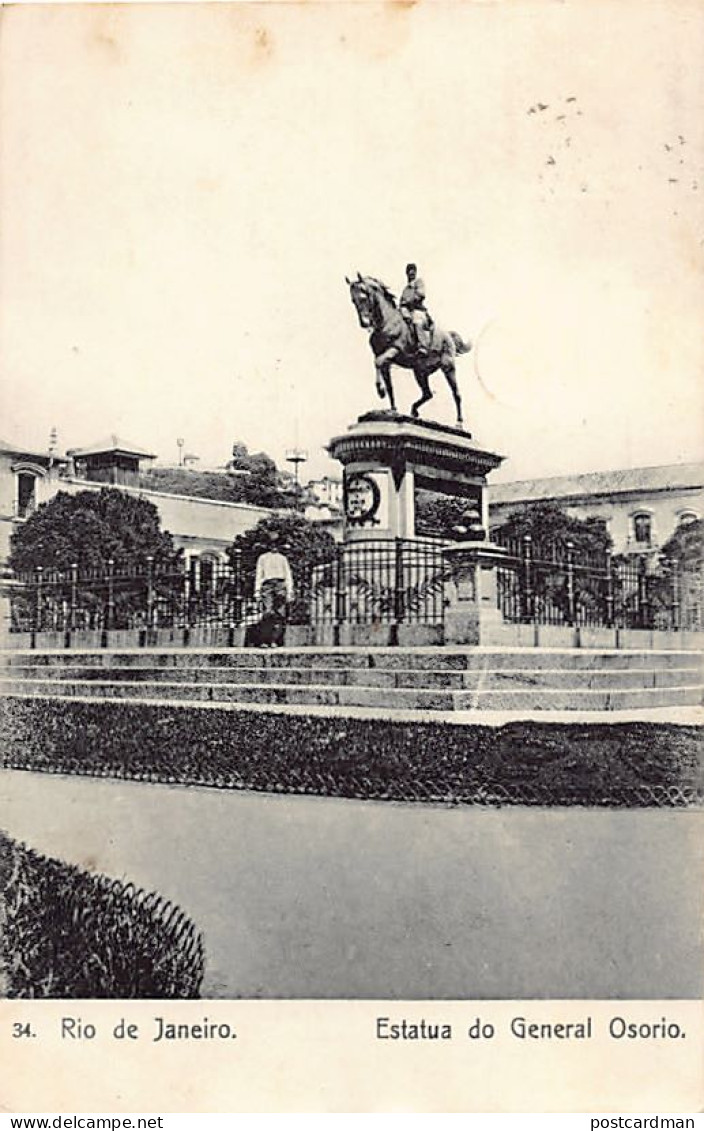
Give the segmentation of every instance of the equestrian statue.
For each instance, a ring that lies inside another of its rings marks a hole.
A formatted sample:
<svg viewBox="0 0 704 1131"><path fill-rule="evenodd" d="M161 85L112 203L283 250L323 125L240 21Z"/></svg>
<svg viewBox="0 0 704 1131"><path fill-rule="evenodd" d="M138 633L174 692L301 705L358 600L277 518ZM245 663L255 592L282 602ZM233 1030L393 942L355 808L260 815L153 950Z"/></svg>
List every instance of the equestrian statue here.
<svg viewBox="0 0 704 1131"><path fill-rule="evenodd" d="M390 369L392 364L412 370L421 392L420 398L412 404L411 415L418 418L420 407L433 397L428 378L438 369L442 370L451 390L456 408L458 426L463 427L461 399L456 379L455 357L470 352L471 343L464 341L458 333L441 329L434 323L425 307L425 288L414 263L406 267L407 283L402 293L399 305L390 289L376 277L357 275L357 280L346 279L361 326L370 332L370 345L375 358L377 392L381 398L388 397L391 411L396 413L396 407Z"/></svg>

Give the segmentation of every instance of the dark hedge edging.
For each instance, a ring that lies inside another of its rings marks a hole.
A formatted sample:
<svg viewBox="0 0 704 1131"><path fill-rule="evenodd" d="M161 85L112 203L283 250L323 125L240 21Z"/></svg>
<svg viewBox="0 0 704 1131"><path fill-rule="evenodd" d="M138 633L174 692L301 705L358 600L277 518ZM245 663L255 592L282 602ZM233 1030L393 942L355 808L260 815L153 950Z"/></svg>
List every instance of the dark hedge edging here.
<svg viewBox="0 0 704 1131"><path fill-rule="evenodd" d="M158 894L46 857L0 833L0 904L3 922L0 959L4 995L13 998L92 998L139 999L154 998L185 999L198 998L204 970L203 940L189 917Z"/></svg>
<svg viewBox="0 0 704 1131"><path fill-rule="evenodd" d="M0 702L0 752L5 765L14 768L249 790L406 801L436 801L445 803L628 806L698 804L704 799L701 729L697 727L647 723L580 724L512 723L499 728L256 712L162 706L133 702L94 702L8 698Z"/></svg>

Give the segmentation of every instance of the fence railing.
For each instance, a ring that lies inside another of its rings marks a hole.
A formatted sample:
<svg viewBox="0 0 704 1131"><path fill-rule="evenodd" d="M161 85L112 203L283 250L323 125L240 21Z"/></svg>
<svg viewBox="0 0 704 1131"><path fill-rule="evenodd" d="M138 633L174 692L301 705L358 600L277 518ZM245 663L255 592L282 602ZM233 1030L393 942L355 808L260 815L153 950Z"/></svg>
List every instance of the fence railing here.
<svg viewBox="0 0 704 1131"><path fill-rule="evenodd" d="M329 562L315 567L312 572L310 598L310 618L313 623L349 623L353 624L392 623L442 624L444 611L444 586L447 576L447 567L443 557L443 543L439 541L397 538L360 540L338 547L334 558Z"/></svg>
<svg viewBox="0 0 704 1131"><path fill-rule="evenodd" d="M41 570L22 578L11 598L11 632L25 632L130 629L189 628L208 625L230 628L257 622L262 612L255 591L256 555L235 555L227 562L205 559L164 563L149 560L129 567L112 563L100 569ZM502 542L506 554L497 566L497 603L506 622L551 625L636 628L666 630L703 629L704 588L702 568L684 570L675 562L656 562L644 556L616 557L607 552L579 555L569 541L544 547L527 537ZM333 547L327 559L314 565L293 560L294 596L288 607L288 621L294 624L443 624L449 567L443 553L444 541L428 539L365 539Z"/></svg>
<svg viewBox="0 0 704 1131"><path fill-rule="evenodd" d="M256 555L239 555L227 562L198 559L188 563L160 563L150 560L129 567L112 563L100 569L41 570L18 579L21 583L11 597L11 631L20 632L178 628L212 625L232 627L255 622L262 612L255 593ZM334 547L328 559L310 566L292 560L294 595L288 609L289 623L442 623L446 572L441 543L430 540L372 539Z"/></svg>
<svg viewBox="0 0 704 1131"><path fill-rule="evenodd" d="M554 625L672 630L701 630L704 599L702 570L684 570L674 561L655 561L644 556L614 556L608 551L578 555L570 541L542 546L527 535L520 539L504 540L502 544L507 553L498 568L497 584L498 604L506 621Z"/></svg>
<svg viewBox="0 0 704 1131"><path fill-rule="evenodd" d="M162 564L149 559L142 563L125 565L108 562L107 567L98 569L72 567L69 571L39 570L19 578L21 584L11 598L11 631L63 631L174 627L189 627L206 624L235 625L242 623L247 614L242 565L236 558L232 564L213 560L195 560L190 563Z"/></svg>

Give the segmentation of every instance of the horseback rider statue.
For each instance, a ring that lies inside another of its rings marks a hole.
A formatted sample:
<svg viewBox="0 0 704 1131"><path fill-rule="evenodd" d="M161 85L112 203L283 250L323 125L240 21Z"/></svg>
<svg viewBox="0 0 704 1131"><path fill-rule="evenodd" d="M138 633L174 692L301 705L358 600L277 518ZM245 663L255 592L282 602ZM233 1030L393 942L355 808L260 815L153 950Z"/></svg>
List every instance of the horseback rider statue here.
<svg viewBox="0 0 704 1131"><path fill-rule="evenodd" d="M425 306L426 295L424 282L417 272L417 265L410 262L406 267L407 282L401 294L399 305L400 312L408 325L411 337L415 344L416 351L420 354L427 355L431 348L434 323Z"/></svg>
<svg viewBox="0 0 704 1131"><path fill-rule="evenodd" d="M394 365L412 371L420 390L420 397L411 405L411 416L418 417L420 408L432 398L430 376L438 370L442 372L450 388L456 408L458 426L463 427L461 398L456 378L455 361L458 356L470 352L471 344L454 331L447 331L434 324L425 306L425 288L414 263L406 267L407 283L397 304L395 296L381 280L374 276L357 274L356 278L346 280L360 325L369 334L369 342L374 358L377 391L380 397L387 398L391 412L397 411L390 367Z"/></svg>

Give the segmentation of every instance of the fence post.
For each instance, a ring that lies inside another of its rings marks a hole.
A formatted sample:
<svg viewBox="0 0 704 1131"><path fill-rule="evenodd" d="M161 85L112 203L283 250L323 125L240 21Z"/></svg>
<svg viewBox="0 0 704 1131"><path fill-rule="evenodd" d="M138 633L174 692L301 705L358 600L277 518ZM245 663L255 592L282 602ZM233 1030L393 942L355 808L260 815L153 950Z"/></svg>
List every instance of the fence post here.
<svg viewBox="0 0 704 1131"><path fill-rule="evenodd" d="M522 588L523 618L529 622L534 619L535 609L532 569L532 536L529 534L524 534L522 539L523 549L523 584Z"/></svg>
<svg viewBox="0 0 704 1131"><path fill-rule="evenodd" d="M397 624L404 620L404 597L403 574L403 540L397 536L395 539L394 568L394 618Z"/></svg>
<svg viewBox="0 0 704 1131"><path fill-rule="evenodd" d="M670 564L672 568L671 576L672 578L672 597L671 626L674 631L679 631L681 627L681 590L679 570L679 562L675 559Z"/></svg>
<svg viewBox="0 0 704 1131"><path fill-rule="evenodd" d="M343 560L344 548L339 546L335 548L334 571L335 602L333 619L339 631L339 625L346 620L346 593L343 586L343 581L345 574Z"/></svg>
<svg viewBox="0 0 704 1131"><path fill-rule="evenodd" d="M233 579L233 603L235 624L240 625L243 621L243 597L242 574L241 550L237 549L234 552L230 567Z"/></svg>
<svg viewBox="0 0 704 1131"><path fill-rule="evenodd" d="M78 562L71 562L71 583L69 604L68 611L68 621L65 644L67 648L70 647L71 637L71 633L76 631L76 607L78 583Z"/></svg>
<svg viewBox="0 0 704 1131"><path fill-rule="evenodd" d="M614 618L614 595L612 554L610 549L606 549L605 554L605 575L606 590L605 594L606 616L606 623L607 627L612 627Z"/></svg>
<svg viewBox="0 0 704 1131"><path fill-rule="evenodd" d="M70 633L75 631L76 609L77 601L78 563L72 563L70 572L71 576L70 598L69 621L68 628Z"/></svg>
<svg viewBox="0 0 704 1131"><path fill-rule="evenodd" d="M191 574L190 559L185 559L184 564L183 608L183 625L186 636L185 641L187 644L191 621Z"/></svg>
<svg viewBox="0 0 704 1131"><path fill-rule="evenodd" d="M576 622L576 608L574 578L574 545L571 540L567 540L566 545L566 575L567 597L567 622L569 626L574 626Z"/></svg>
<svg viewBox="0 0 704 1131"><path fill-rule="evenodd" d="M641 555L638 560L637 592L638 610L638 626L643 629L648 628L648 597L647 588L646 565L645 558Z"/></svg>
<svg viewBox="0 0 704 1131"><path fill-rule="evenodd" d="M36 571L36 584L37 588L36 593L35 618L35 632L41 631L42 627L42 597L43 567L39 566Z"/></svg>
<svg viewBox="0 0 704 1131"><path fill-rule="evenodd" d="M147 625L148 629L153 629L154 605L154 589L153 566L154 559L152 555L148 555L146 559L147 565Z"/></svg>
<svg viewBox="0 0 704 1131"><path fill-rule="evenodd" d="M105 629L109 631L113 627L115 618L114 613L114 559L110 558L107 563L107 576L108 594Z"/></svg>

